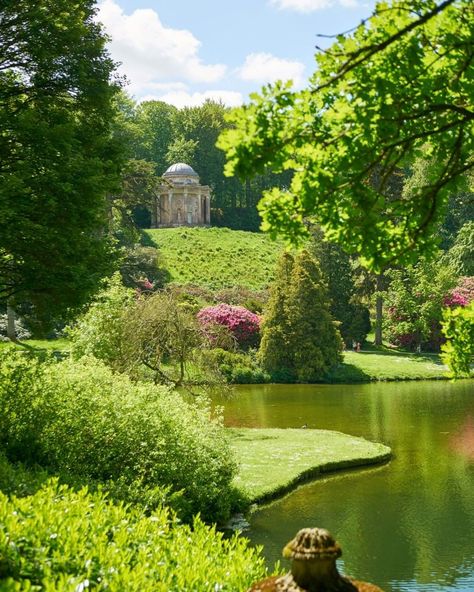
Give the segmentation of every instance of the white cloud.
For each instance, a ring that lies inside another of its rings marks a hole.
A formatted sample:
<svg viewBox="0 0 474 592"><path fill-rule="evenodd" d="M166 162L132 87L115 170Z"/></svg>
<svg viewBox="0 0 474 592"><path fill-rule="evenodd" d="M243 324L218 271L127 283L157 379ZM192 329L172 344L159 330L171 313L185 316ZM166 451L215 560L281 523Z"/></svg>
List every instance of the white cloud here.
<svg viewBox="0 0 474 592"><path fill-rule="evenodd" d="M286 59L278 58L268 53L252 53L247 56L244 64L239 70L239 74L242 80L256 82L262 84L279 80L293 80L296 87L301 86L303 80L304 64L300 62Z"/></svg>
<svg viewBox="0 0 474 592"><path fill-rule="evenodd" d="M221 101L226 105L232 107L241 105L243 102L243 97L241 93L232 91L218 90L211 90L203 92L195 92L191 93L184 90L176 90L161 95L155 94L151 94L141 97L140 101L156 100L163 101L176 106L178 108L202 105L208 98L215 101Z"/></svg>
<svg viewBox="0 0 474 592"><path fill-rule="evenodd" d="M140 94L160 83L168 84L172 81L201 82L207 83L214 82L222 78L227 70L224 64L204 64L198 54L201 43L190 31L168 28L163 25L157 13L151 9L138 9L128 16L114 0L103 0L99 5L98 20L102 22L111 38L110 49L113 59L122 63L120 70L129 79L131 92Z"/></svg>
<svg viewBox="0 0 474 592"><path fill-rule="evenodd" d="M358 0L270 0L269 3L280 9L286 9L304 13L312 12L330 7L339 4L345 7L354 7L358 5Z"/></svg>

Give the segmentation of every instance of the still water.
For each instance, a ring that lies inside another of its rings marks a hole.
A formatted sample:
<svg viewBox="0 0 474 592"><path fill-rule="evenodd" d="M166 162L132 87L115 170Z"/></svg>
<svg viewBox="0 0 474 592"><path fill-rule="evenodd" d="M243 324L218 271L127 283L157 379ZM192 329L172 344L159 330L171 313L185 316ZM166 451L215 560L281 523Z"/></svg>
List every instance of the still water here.
<svg viewBox="0 0 474 592"><path fill-rule="evenodd" d="M385 443L392 448L394 458L389 464L375 468L353 471L318 480L303 486L284 498L261 508L250 517L251 529L245 533L253 543L264 545L264 553L270 565L280 558L282 546L301 528L307 526L326 527L337 538L343 550L343 557L339 564L342 572L376 583L388 592L401 591L474 591L474 380L453 383L442 381L353 385L252 385L237 387L232 398L224 402L226 425L252 427L302 427L331 429Z"/></svg>

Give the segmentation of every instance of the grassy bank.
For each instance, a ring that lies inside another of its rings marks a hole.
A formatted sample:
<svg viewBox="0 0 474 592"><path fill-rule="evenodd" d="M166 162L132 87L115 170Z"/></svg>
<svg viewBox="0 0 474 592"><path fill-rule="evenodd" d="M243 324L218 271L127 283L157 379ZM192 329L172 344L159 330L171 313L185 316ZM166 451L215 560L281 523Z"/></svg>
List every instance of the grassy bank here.
<svg viewBox="0 0 474 592"><path fill-rule="evenodd" d="M231 230L226 228L176 228L143 230L143 243L158 248L171 281L178 284L192 284L213 289L230 288L237 286L258 290L266 288L273 279L275 264L282 247L282 243L273 241L265 234Z"/></svg>
<svg viewBox="0 0 474 592"><path fill-rule="evenodd" d="M329 375L329 383L348 383L378 381L415 380L432 379L447 379L447 369L437 354L412 354L396 351L363 351L359 353L351 352L344 352L344 362Z"/></svg>
<svg viewBox="0 0 474 592"><path fill-rule="evenodd" d="M234 483L248 495L251 501L260 502L268 500L288 492L297 484L320 474L347 468L374 464L388 460L392 451L386 446L337 432L322 430L290 429L267 429L229 428L228 432L231 438L231 445L240 464L239 472Z"/></svg>
<svg viewBox="0 0 474 592"><path fill-rule="evenodd" d="M333 383L346 384L362 382L384 381L421 380L447 379L447 369L438 354L414 354L386 348L380 350L372 349L358 353L349 351L344 353L344 362L333 370L328 378L327 382ZM25 340L25 344L40 350L63 352L67 353L70 348L70 342L66 339L57 339L55 340ZM7 346L7 342L0 342L0 348ZM252 382L260 382L257 378Z"/></svg>

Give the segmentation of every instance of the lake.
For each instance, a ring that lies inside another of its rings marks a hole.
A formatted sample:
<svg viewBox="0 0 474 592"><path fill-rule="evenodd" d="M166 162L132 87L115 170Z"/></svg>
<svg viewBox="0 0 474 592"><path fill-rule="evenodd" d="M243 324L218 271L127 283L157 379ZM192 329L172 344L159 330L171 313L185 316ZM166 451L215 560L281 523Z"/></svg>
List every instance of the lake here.
<svg viewBox="0 0 474 592"><path fill-rule="evenodd" d="M252 542L264 546L264 553L270 565L280 558L282 546L302 527L315 526L328 528L343 548L343 557L338 563L342 572L376 583L387 591L474 591L474 380L456 382L434 381L348 385L248 385L236 387L233 397L222 401L226 425L250 427L303 427L335 430L387 444L392 448L394 458L390 463L378 467L336 474L304 485L285 497L256 511L250 518L250 529L244 533Z"/></svg>

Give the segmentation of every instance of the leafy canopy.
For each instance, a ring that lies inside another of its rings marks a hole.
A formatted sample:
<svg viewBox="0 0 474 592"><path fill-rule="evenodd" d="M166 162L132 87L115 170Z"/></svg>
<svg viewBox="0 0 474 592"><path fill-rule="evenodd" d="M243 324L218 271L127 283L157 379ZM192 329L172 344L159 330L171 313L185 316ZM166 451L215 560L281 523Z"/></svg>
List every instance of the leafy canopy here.
<svg viewBox="0 0 474 592"><path fill-rule="evenodd" d="M474 92L472 53L474 11L469 0L394 0L378 3L372 16L351 34L338 36L331 48L316 55L317 68L306 90L293 91L288 84L276 83L251 96L253 102L234 111L229 120L236 126L220 135L219 146L227 152L227 174L245 176L261 172L270 166L274 171L295 170L289 190L274 189L266 192L260 206L264 221L262 226L273 235L281 234L292 244L308 234L303 219L312 215L322 226L328 239L340 242L347 250L357 253L377 271L394 261L414 261L418 253L435 245L434 231L444 210L447 194L473 165L472 153L474 144L472 99ZM392 195L387 184L393 172L423 162L423 175L416 175L400 196Z"/></svg>
<svg viewBox="0 0 474 592"><path fill-rule="evenodd" d="M92 0L2 0L0 14L0 300L35 303L38 315L43 309L59 315L83 303L97 286L98 279L109 270L111 255L104 231L106 206L105 195L116 185L122 157L120 143L111 137L111 123L115 114L113 99L119 86L114 77L115 66L105 48L106 38L95 18L96 9Z"/></svg>

